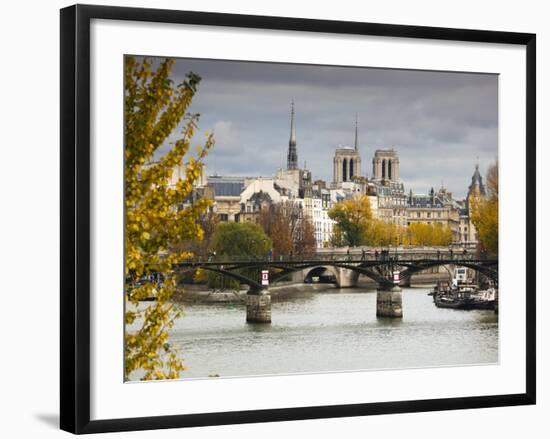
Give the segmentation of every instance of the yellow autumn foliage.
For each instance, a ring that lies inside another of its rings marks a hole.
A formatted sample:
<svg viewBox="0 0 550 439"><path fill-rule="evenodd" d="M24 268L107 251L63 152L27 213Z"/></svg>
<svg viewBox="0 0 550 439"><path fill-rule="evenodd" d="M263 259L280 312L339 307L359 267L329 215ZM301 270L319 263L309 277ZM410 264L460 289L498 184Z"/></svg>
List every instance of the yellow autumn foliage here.
<svg viewBox="0 0 550 439"><path fill-rule="evenodd" d="M364 196L343 201L336 204L329 211L329 217L336 222L331 244L336 247L365 245L382 247L402 245L417 246L446 246L452 243L452 231L449 227L439 223L435 224L412 224L408 227L385 222L373 216L368 197Z"/></svg>
<svg viewBox="0 0 550 439"><path fill-rule="evenodd" d="M198 127L198 116L188 111L200 80L198 75L190 72L182 83L175 85L170 77L174 60L166 59L154 67L150 59L139 60L128 55L125 59L125 100L124 104L125 124L125 272L126 324L125 349L125 379L134 373L144 380L178 378L184 366L177 353L168 342L168 332L181 312L170 300L174 292L175 284L173 265L188 257L189 253L174 251L174 247L183 240L200 238L203 233L198 221L209 205L209 200L200 199L188 207L180 208L192 192L194 183L202 173L202 162L214 142L212 135L206 136L204 147L198 147L196 157L188 154L191 140ZM185 163L185 177L171 184L173 169L181 163ZM180 132L178 138L163 155L159 151L177 127ZM152 303L140 301L153 296L156 300Z"/></svg>
<svg viewBox="0 0 550 439"><path fill-rule="evenodd" d="M369 224L364 241L365 245L376 246L405 245L403 246L446 246L452 243L452 232L450 228L441 224L412 224L408 226L401 226L394 224L384 222L380 220L372 220Z"/></svg>
<svg viewBox="0 0 550 439"><path fill-rule="evenodd" d="M368 196L362 196L362 197L346 200L336 203L328 212L328 216L335 221L335 231L333 239L333 244L337 246L342 246L342 245L354 247L365 243L365 235L372 220L373 216Z"/></svg>
<svg viewBox="0 0 550 439"><path fill-rule="evenodd" d="M496 162L489 167L487 174L487 197L474 197L471 202L471 218L472 222L476 228L481 245L489 254L494 256L498 255L498 226L499 222L498 215L499 206L498 191L498 167Z"/></svg>

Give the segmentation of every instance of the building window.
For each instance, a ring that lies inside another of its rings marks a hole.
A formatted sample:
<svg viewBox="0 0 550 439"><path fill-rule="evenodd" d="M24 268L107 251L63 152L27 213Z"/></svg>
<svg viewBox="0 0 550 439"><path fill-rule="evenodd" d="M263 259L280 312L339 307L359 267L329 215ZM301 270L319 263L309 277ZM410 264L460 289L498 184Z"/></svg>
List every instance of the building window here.
<svg viewBox="0 0 550 439"><path fill-rule="evenodd" d="M431 212L427 212L427 218L431 218Z"/></svg>
<svg viewBox="0 0 550 439"><path fill-rule="evenodd" d="M421 213L419 212L417 212L417 218L420 218L421 217Z"/></svg>
<svg viewBox="0 0 550 439"><path fill-rule="evenodd" d="M224 213L220 214L219 213L220 221L228 221L228 214L222 214Z"/></svg>

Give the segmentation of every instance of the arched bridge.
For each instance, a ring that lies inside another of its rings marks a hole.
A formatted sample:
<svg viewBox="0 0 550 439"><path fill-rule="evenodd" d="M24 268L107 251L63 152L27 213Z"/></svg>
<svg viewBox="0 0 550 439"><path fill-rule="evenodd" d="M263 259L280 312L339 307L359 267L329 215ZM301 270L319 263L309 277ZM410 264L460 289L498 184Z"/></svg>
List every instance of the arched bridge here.
<svg viewBox="0 0 550 439"><path fill-rule="evenodd" d="M406 284L413 275L433 267L450 265L470 268L482 274L498 285L498 260L477 256L474 252L466 250L458 252L452 250L444 251L439 249L426 252L411 251L403 252L383 250L368 251L363 248L358 254L357 249L329 253L325 252L312 255L303 255L295 257L262 258L244 257L234 258L210 256L206 258L191 259L178 265L183 269L203 269L238 281L249 286L246 307L247 322L262 323L271 323L271 298L267 286L261 285L260 270L270 270L269 286L275 284L299 271L319 271L323 269L333 273L339 286L356 286L359 275L364 275L372 279L378 284L376 312L377 316L399 318L403 315L401 290L397 283ZM394 282L394 272L399 272L399 282Z"/></svg>
<svg viewBox="0 0 550 439"><path fill-rule="evenodd" d="M236 279L241 283L249 286L251 294L258 293L268 288L262 284L258 274L260 270L270 270L269 284L272 285L286 279L296 272L324 268L333 273L339 286L353 286L357 281L358 275L363 275L373 280L382 288L389 288L395 284L393 280L393 272L400 272L400 283L405 284L415 274L434 267L449 265L465 267L475 270L496 283L498 282L498 259L480 258L473 254L445 254L439 253L435 255L391 255L387 253L381 252L374 255L365 254L357 255L333 256L307 255L302 258L269 258L258 258L242 257L238 258L214 257L190 260L179 264L179 268L199 268L220 274L228 278ZM248 273L256 274L254 277Z"/></svg>

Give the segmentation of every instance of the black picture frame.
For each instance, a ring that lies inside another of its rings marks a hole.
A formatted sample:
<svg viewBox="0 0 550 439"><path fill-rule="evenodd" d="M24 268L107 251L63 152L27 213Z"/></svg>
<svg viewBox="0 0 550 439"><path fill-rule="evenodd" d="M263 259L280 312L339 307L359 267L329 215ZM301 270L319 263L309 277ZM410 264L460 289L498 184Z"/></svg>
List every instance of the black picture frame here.
<svg viewBox="0 0 550 439"><path fill-rule="evenodd" d="M61 278L60 423L61 429L75 433L89 433L278 421L461 409L535 404L536 398L536 214L536 34L353 22L166 10L100 6L76 5L61 10L61 61L60 65L61 97L60 127L61 133L61 223ZM263 29L362 35L521 45L526 47L526 176L526 358L525 393L502 395L291 408L215 413L188 414L120 419L90 420L90 409L90 188L90 23L92 19L122 20Z"/></svg>

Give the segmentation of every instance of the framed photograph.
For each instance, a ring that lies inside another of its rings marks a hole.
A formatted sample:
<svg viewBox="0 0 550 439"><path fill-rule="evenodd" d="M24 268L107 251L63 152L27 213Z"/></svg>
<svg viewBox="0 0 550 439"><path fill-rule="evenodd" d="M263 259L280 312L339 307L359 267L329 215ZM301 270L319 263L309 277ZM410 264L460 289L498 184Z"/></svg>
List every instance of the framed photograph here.
<svg viewBox="0 0 550 439"><path fill-rule="evenodd" d="M73 434L535 404L535 119L535 34L181 11L79 5L61 9L61 428Z"/></svg>

